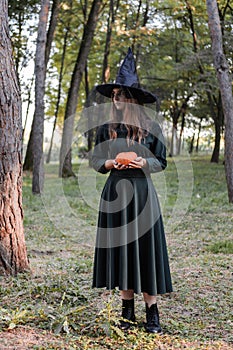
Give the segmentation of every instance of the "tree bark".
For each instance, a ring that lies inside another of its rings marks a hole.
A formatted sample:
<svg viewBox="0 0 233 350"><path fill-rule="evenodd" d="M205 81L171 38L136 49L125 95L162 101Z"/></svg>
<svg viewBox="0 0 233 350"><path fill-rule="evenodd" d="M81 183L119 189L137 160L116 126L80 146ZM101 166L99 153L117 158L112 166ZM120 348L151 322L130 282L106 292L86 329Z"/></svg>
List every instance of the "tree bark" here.
<svg viewBox="0 0 233 350"><path fill-rule="evenodd" d="M195 150L197 154L199 151L199 146L200 136L202 124L202 118L200 118L200 120L198 128L198 133L196 143L196 149Z"/></svg>
<svg viewBox="0 0 233 350"><path fill-rule="evenodd" d="M49 163L50 161L53 143L54 135L56 127L59 109L61 96L62 82L63 78L63 74L65 58L67 45L67 41L69 32L69 29L67 29L64 36L63 48L61 61L61 65L59 75L58 92L56 106L54 118L55 118L54 121L52 133L51 137L49 150L47 156L46 163Z"/></svg>
<svg viewBox="0 0 233 350"><path fill-rule="evenodd" d="M39 194L43 191L44 173L44 161L43 148L44 126L44 104L45 82L45 74L46 70L45 61L46 35L46 30L47 26L50 0L41 0L41 9L39 17L38 33L37 40L35 63L35 111L33 127L34 127L33 142L33 168L32 191L35 194Z"/></svg>
<svg viewBox="0 0 233 350"><path fill-rule="evenodd" d="M220 126L221 121L219 118L219 103L216 102L216 99L213 92L212 93L212 88L209 84L209 88L206 91L207 97L209 104L211 118L213 119L215 128L215 132L214 149L211 158L211 162L217 163L219 162L220 146L220 142L221 136L220 132L221 124ZM193 17L192 7L189 2L189 1L186 0L186 6L188 13L190 25L193 41L193 51L198 54L197 32L196 34ZM199 71L202 76L204 76L204 69L201 63L200 58L197 63ZM217 113L216 111L217 108Z"/></svg>
<svg viewBox="0 0 233 350"><path fill-rule="evenodd" d="M181 114L182 116L181 121L181 125L179 138L178 149L178 155L182 154L181 153L182 139L184 130L185 122L185 118L186 110L183 110Z"/></svg>
<svg viewBox="0 0 233 350"><path fill-rule="evenodd" d="M46 44L45 55L45 67L47 67L50 55L51 49L52 44L56 27L57 25L57 21L60 8L60 0L53 0L53 3L51 11L50 22L47 34Z"/></svg>
<svg viewBox="0 0 233 350"><path fill-rule="evenodd" d="M170 154L171 157L177 156L178 152L178 148L177 144L178 140L177 131L177 126L173 124L172 129L171 145Z"/></svg>
<svg viewBox="0 0 233 350"><path fill-rule="evenodd" d="M23 226L22 189L22 156L21 152L22 146L22 126L21 101L19 87L15 69L14 67L11 43L9 36L8 15L7 16L8 0L0 0L0 43L1 41L0 50L0 158L0 191L1 195L0 200L0 274L10 274L14 275L25 270L29 269L29 264L26 249Z"/></svg>
<svg viewBox="0 0 233 350"><path fill-rule="evenodd" d="M23 129L22 140L24 143L24 134L26 129L28 118L29 113L29 109L31 104L32 103L31 98L32 89L34 81L34 75L31 80L31 84L28 86L27 93L28 96L27 101L27 106L25 116L25 120Z"/></svg>
<svg viewBox="0 0 233 350"><path fill-rule="evenodd" d="M225 167L229 202L233 204L233 136L233 106L232 85L230 79L228 65L223 51L222 36L220 21L217 4L216 0L207 0L208 23L212 42L212 49L214 64L216 70L220 88L221 94L224 117L225 125Z"/></svg>
<svg viewBox="0 0 233 350"><path fill-rule="evenodd" d="M180 117L182 114L182 123L184 123L184 118L188 106L188 102L191 96L192 95L187 96L182 103L181 107L178 106L178 91L179 90L175 89L174 94L175 98L174 99L174 104L170 109L172 121L172 136L171 141L170 156L176 156L179 154L180 150L180 141L178 145L178 134L177 136L178 122Z"/></svg>
<svg viewBox="0 0 233 350"><path fill-rule="evenodd" d="M192 154L193 153L194 143L195 138L195 134L194 133L190 141L189 152L189 154Z"/></svg>
<svg viewBox="0 0 233 350"><path fill-rule="evenodd" d="M92 5L87 22L84 27L83 37L82 38L78 55L72 76L71 83L68 94L64 122L60 155L59 176L65 177L74 176L72 168L71 155L72 140L73 134L74 120L77 106L79 89L81 82L83 73L85 69L86 61L89 53L95 30L98 18L99 10L103 0L93 0Z"/></svg>
<svg viewBox="0 0 233 350"><path fill-rule="evenodd" d="M214 118L215 132L215 143L214 148L211 159L211 162L217 163L219 162L220 146L221 138L221 134L224 123L224 117L223 112L221 94L219 90L219 95L217 101L216 100L217 112L215 120Z"/></svg>
<svg viewBox="0 0 233 350"><path fill-rule="evenodd" d="M215 133L215 139L213 152L211 158L211 163L218 163L219 161L220 148L221 132L221 126L219 122L218 118L216 118L214 119Z"/></svg>
<svg viewBox="0 0 233 350"><path fill-rule="evenodd" d="M145 8L143 13L143 17L141 27L146 27L147 23L149 19L149 9L150 7L149 0L146 0L145 3ZM134 41L136 45L136 54L135 52L136 60L136 65L138 64L142 43L139 39L138 42ZM139 2L139 6L141 7L141 5ZM138 8L139 10L139 7Z"/></svg>
<svg viewBox="0 0 233 350"><path fill-rule="evenodd" d="M114 8L114 4L113 0L110 0L109 3L109 14L108 18L107 31L105 45L104 56L103 63L102 76L102 80L101 78L102 83L107 83L109 77L109 73L108 58L110 52L110 48L112 32L112 28L115 18Z"/></svg>
<svg viewBox="0 0 233 350"><path fill-rule="evenodd" d="M53 4L51 13L49 29L46 38L46 40L44 39L46 43L45 50L45 60L44 75L45 75L44 79L46 79L46 71L49 59L51 48L52 43L56 26L60 7L59 8L60 2L60 0L53 0ZM24 163L23 170L33 171L34 147L34 135L36 135L34 128L35 128L35 113L34 113L32 126L27 147ZM43 169L42 172L43 174Z"/></svg>
<svg viewBox="0 0 233 350"><path fill-rule="evenodd" d="M26 171L32 171L33 169L33 122L32 124L30 134L27 146L24 162L23 166L23 170ZM33 115L33 119L34 121L34 117Z"/></svg>
<svg viewBox="0 0 233 350"><path fill-rule="evenodd" d="M140 20L139 22L140 17L140 13L142 5L142 0L139 0L138 4L136 17L135 22L135 24L134 29L136 33L136 30L139 28L140 24ZM137 40L137 36L135 33L133 36L132 51L134 52L135 50L136 52L135 47ZM139 48L138 47L138 51L136 55L136 66L138 62L138 60Z"/></svg>

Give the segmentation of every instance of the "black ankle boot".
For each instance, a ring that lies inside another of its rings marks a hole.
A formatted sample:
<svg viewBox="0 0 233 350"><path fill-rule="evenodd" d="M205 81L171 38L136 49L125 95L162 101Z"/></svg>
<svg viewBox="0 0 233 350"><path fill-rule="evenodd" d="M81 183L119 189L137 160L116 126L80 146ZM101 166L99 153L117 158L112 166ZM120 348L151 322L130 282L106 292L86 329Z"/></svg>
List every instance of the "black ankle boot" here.
<svg viewBox="0 0 233 350"><path fill-rule="evenodd" d="M122 299L122 317L124 320L121 320L120 323L120 327L122 330L126 330L130 328L133 324L131 323L134 322L135 322L134 305L134 299L126 300ZM128 320L132 322L127 322L126 320Z"/></svg>
<svg viewBox="0 0 233 350"><path fill-rule="evenodd" d="M147 302L146 304L146 321L145 328L148 333L161 333L161 327L159 321L159 315L157 305L156 303L150 306L150 308L149 309Z"/></svg>

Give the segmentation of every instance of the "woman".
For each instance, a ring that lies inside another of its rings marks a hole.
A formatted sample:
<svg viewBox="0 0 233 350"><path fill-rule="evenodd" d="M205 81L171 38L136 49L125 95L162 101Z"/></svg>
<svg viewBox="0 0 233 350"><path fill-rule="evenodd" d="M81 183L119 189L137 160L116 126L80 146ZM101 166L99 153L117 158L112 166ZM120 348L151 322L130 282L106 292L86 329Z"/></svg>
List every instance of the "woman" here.
<svg viewBox="0 0 233 350"><path fill-rule="evenodd" d="M156 299L156 295L171 292L172 288L166 244L162 219L158 199L150 175L152 173L166 169L166 150L159 125L150 119L145 112L141 104L156 102L156 96L140 88L136 71L134 57L130 49L120 69L115 84L106 84L97 86L97 91L112 99L111 120L98 128L95 147L92 160L94 169L102 173L110 172L101 196L94 262L93 287L112 289L119 288L122 300L122 319L120 323L121 328L125 330L129 328L135 320L134 307L134 293L142 293L146 304L146 317L145 330L150 333L160 333L161 329ZM128 164L124 158L133 155L127 152L133 152L134 157ZM122 158L118 157L120 152Z"/></svg>

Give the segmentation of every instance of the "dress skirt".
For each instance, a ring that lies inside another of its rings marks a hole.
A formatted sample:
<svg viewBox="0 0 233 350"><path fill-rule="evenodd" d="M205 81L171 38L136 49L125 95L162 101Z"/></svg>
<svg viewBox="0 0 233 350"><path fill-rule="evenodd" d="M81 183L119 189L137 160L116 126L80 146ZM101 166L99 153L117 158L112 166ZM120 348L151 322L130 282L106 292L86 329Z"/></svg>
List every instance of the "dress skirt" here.
<svg viewBox="0 0 233 350"><path fill-rule="evenodd" d="M161 212L156 192L150 176L139 169L117 170L113 169L110 174L107 180L102 193L100 202L94 262L93 287L105 287L110 290L117 288L124 290L132 289L136 293L146 292L150 295L162 294L172 292L172 285L170 273L167 249Z"/></svg>

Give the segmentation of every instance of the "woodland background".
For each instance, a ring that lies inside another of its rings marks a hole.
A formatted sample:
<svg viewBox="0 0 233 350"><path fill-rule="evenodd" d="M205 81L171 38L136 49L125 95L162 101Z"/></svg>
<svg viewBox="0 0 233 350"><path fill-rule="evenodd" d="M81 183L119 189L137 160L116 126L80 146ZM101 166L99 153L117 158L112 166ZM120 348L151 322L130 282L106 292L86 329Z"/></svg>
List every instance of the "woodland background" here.
<svg viewBox="0 0 233 350"><path fill-rule="evenodd" d="M226 183L225 164L224 141L226 134L226 121L213 57L206 5L214 2L195 1L101 0L38 1L34 0L10 1L0 0L0 12L4 14L7 7L9 16L9 36L7 16L1 16L0 77L0 127L1 179L0 234L0 336L2 349L171 349L232 349L233 306L232 255L232 206ZM162 204L175 292L171 296L159 297L163 336L146 335L143 329L144 307L141 299L137 297L137 307L139 327L126 334L121 332L117 326L120 305L118 293L109 293L90 289L98 200L106 178L97 174L91 169L89 159L95 136L95 129L89 128L84 134L78 126L84 111L108 102L94 91L97 84L114 81L119 66L129 47L133 48L141 84L158 96L158 103L150 107L153 113L161 119L168 150L168 168L161 177L156 175L153 179ZM227 70L232 82L233 50L232 22L233 8L229 0L221 0L217 2L226 63L220 67ZM22 115L19 107L21 98L23 106ZM21 136L23 125L23 159Z"/></svg>
<svg viewBox="0 0 233 350"><path fill-rule="evenodd" d="M77 105L76 121L83 108L92 105L96 97L93 89L96 84L114 81L120 62L124 57L128 47L132 47L135 55L141 84L157 95L159 100L157 107L167 123L167 141L170 155L175 156L180 153L184 145L190 153L201 151L211 152L211 162L218 162L220 152L223 148L222 140L224 128L223 114L220 92L213 63L206 5L204 1L99 1L96 17L91 21L96 21L92 41L88 43L89 54L82 58L82 43L90 28L89 11L94 2L69 0L65 1L54 0L51 5L50 23L47 19L46 70L45 109L46 119L52 126L56 123L57 130L61 137L64 121L70 104ZM20 80L25 109L24 116L24 129L30 130L32 120L29 116L30 106L34 102L34 61L40 1L9 1L9 9L10 27L17 72ZM224 52L228 61L230 74L232 70L233 41L232 30L232 6L230 1L218 1L218 6L223 37ZM46 132L46 150L47 162L51 159L58 160L59 150L55 147L50 149L52 130L50 135ZM89 134L88 142L80 142L75 153L90 151L94 136ZM77 77L77 64L79 68L80 81L73 82ZM30 162L23 166L27 169L32 166ZM25 135L24 142L28 143L28 136Z"/></svg>

